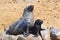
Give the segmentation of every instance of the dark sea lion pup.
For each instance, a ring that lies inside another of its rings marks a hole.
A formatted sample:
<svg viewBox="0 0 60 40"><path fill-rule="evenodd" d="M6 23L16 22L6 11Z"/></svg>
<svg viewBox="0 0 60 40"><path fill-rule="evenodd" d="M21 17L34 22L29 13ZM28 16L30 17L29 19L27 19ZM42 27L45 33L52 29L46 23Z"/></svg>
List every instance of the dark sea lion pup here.
<svg viewBox="0 0 60 40"><path fill-rule="evenodd" d="M46 29L42 29L41 26L43 22L42 20L38 19L37 19L34 24L34 27L30 27L30 31L32 32L29 32L37 37L39 34L42 38L41 31L44 30Z"/></svg>
<svg viewBox="0 0 60 40"><path fill-rule="evenodd" d="M30 5L28 6L24 9L24 11L22 17L11 25L10 26L7 32L5 33L9 34L16 35L23 33L26 38L29 34L29 27L33 26L34 24L34 14L33 13L34 5Z"/></svg>

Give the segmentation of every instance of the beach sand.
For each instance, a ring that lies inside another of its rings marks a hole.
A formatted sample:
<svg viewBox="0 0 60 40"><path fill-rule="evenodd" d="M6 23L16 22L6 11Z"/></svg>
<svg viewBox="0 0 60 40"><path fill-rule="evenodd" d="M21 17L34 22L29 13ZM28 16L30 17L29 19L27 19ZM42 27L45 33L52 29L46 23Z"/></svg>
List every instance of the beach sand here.
<svg viewBox="0 0 60 40"><path fill-rule="evenodd" d="M25 0L0 0L0 31L3 32L4 30L4 28L8 28L10 24L11 24L17 20L22 16L24 8L28 5L34 5L34 20L39 19L43 20L43 24L41 24L45 27L52 27L52 26L56 28L60 29L60 0L33 0L29 1Z"/></svg>

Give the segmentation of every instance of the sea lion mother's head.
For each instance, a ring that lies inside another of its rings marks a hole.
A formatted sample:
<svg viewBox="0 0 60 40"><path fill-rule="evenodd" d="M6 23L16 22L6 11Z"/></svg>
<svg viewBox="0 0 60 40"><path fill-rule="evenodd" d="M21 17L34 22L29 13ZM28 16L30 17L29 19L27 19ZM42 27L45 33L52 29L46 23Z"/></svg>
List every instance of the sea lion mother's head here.
<svg viewBox="0 0 60 40"><path fill-rule="evenodd" d="M34 8L34 5L31 5L27 6L24 10L24 12L32 12Z"/></svg>

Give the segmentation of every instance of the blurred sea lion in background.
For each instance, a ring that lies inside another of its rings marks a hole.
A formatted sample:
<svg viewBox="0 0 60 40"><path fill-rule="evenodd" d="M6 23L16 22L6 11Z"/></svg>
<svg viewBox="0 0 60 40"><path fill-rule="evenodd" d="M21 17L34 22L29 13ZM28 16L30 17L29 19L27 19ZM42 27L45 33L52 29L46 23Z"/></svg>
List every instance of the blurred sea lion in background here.
<svg viewBox="0 0 60 40"><path fill-rule="evenodd" d="M50 34L51 40L60 40L60 29L58 29L54 27L50 27L49 30L50 30Z"/></svg>
<svg viewBox="0 0 60 40"><path fill-rule="evenodd" d="M7 32L6 33L8 34L17 35L21 33L23 33L26 38L29 34L29 27L35 26L34 25L34 14L33 13L34 5L30 5L28 6L24 9L24 11L22 17L18 20L9 26L9 28Z"/></svg>

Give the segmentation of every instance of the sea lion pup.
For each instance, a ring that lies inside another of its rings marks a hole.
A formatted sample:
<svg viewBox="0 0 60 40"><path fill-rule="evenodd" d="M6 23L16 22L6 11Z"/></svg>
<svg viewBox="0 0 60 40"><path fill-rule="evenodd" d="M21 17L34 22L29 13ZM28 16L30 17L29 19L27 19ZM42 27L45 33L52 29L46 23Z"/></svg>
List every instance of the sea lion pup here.
<svg viewBox="0 0 60 40"><path fill-rule="evenodd" d="M44 30L46 29L42 29L41 26L43 22L42 20L38 19L37 19L34 24L34 27L30 27L29 31L32 31L30 33L36 36L36 38L39 34L42 38L41 31Z"/></svg>
<svg viewBox="0 0 60 40"><path fill-rule="evenodd" d="M9 31L10 34L17 35L21 33L23 33L24 36L28 36L29 34L29 27L32 27L34 24L34 14L33 13L34 5L31 5L27 6L24 10L22 17L17 21L11 25L10 24L9 30L5 33L8 33Z"/></svg>

